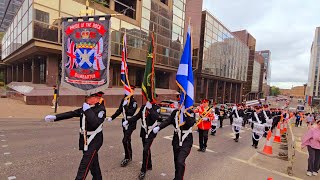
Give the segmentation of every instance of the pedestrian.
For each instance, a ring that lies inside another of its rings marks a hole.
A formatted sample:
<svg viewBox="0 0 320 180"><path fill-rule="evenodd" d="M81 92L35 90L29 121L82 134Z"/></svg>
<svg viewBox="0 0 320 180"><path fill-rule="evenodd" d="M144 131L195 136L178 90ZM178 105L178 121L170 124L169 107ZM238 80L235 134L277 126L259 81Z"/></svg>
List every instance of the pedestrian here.
<svg viewBox="0 0 320 180"><path fill-rule="evenodd" d="M310 112L306 118L307 127L308 126L312 126L314 122L314 119L311 113Z"/></svg>
<svg viewBox="0 0 320 180"><path fill-rule="evenodd" d="M185 164L186 159L191 151L193 142L192 128L195 123L195 117L194 112L191 111L183 113L183 120L184 124L182 125L179 124L179 120L181 111L179 110L174 110L169 117L158 126L153 129L154 134L158 133L158 131L163 129L172 124L174 128L174 133L172 141L173 151L174 156L175 174L174 180L184 180Z"/></svg>
<svg viewBox="0 0 320 180"><path fill-rule="evenodd" d="M140 136L142 141L143 149L143 154L142 165L140 173L138 177L140 180L144 179L146 174L147 170L152 170L151 150L151 146L153 142L156 137L156 134L151 130L158 125L158 123L160 108L157 104L148 102L147 100L146 104L141 107L139 112L131 118L128 118L128 123L136 123L140 118L141 120L141 127Z"/></svg>
<svg viewBox="0 0 320 180"><path fill-rule="evenodd" d="M218 128L222 128L223 126L223 122L225 115L226 112L223 105L220 105L219 114L220 127Z"/></svg>
<svg viewBox="0 0 320 180"><path fill-rule="evenodd" d="M258 105L255 109L257 110L253 113L252 118L252 124L251 126L253 130L257 128L263 121L264 117L263 112L262 114L262 110ZM252 140L252 146L256 149L257 149L259 141L261 138L262 135L263 137L263 132L258 132L253 131ZM255 127L256 125L257 127ZM263 131L263 129L261 130Z"/></svg>
<svg viewBox="0 0 320 180"><path fill-rule="evenodd" d="M197 107L194 111L194 112L199 114L199 119L197 123L198 128L199 132L199 147L198 151L203 152L205 152L207 147L208 135L208 131L210 130L211 126L211 122L214 118L213 110L209 106L210 101L208 99L204 99L201 101L201 105Z"/></svg>
<svg viewBox="0 0 320 180"><path fill-rule="evenodd" d="M310 176L317 176L320 166L320 120L317 120L316 122L316 126L309 129L303 137L302 140L302 148L303 148L307 147L309 156L308 160L308 164L307 175Z"/></svg>
<svg viewBox="0 0 320 180"><path fill-rule="evenodd" d="M89 170L90 170L94 180L101 180L102 178L99 162L98 156L98 152L101 147L103 143L102 125L104 121L106 116L106 112L104 104L99 103L101 99L97 92L86 97L82 107L73 111L63 113L55 115L48 115L44 118L46 122L54 122L62 120L69 119L75 117L80 117L80 131L79 146L79 150L82 150L83 154L78 170L76 177L76 180L81 180L86 179Z"/></svg>
<svg viewBox="0 0 320 180"><path fill-rule="evenodd" d="M300 113L296 113L295 117L296 117L295 127L298 127L300 122L301 116L300 118Z"/></svg>
<svg viewBox="0 0 320 180"><path fill-rule="evenodd" d="M134 98L133 93L134 95L135 86L131 86L131 95L129 96L125 95L123 99L121 101L119 107L115 113L109 118L108 117L108 122L111 122L116 118L122 113L123 116L122 121L123 137L122 141L124 149L125 155L124 159L120 162L121 167L125 167L131 160L132 162L132 151L131 140L131 136L133 132L136 128L136 121L130 121L129 123L128 119L132 117L135 113L137 109L137 102Z"/></svg>

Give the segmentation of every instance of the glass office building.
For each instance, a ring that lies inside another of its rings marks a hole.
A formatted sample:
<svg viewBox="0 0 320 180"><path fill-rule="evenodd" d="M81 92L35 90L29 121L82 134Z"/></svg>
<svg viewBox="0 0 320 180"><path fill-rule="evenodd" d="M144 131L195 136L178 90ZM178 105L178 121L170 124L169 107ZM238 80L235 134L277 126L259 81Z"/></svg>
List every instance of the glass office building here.
<svg viewBox="0 0 320 180"><path fill-rule="evenodd" d="M175 78L176 71L180 60L184 38L185 6L186 0L133 0L129 1L109 0L91 1L87 13L86 11L85 0L24 0L19 10L16 14L12 22L6 31L2 43L2 56L3 62L7 65L6 72L6 78L8 83L13 82L30 82L34 84L46 84L48 87L56 84L59 76L59 66L61 62L61 43L62 39L61 30L61 17L82 16L87 14L92 15L117 14L123 14L111 18L111 47L110 86L116 87L121 86L120 79L120 72L122 35L126 31L127 35L129 74L131 84L135 85L139 87L142 81L144 70L145 61L147 56L147 50L150 44L150 34L153 30L155 34L156 64L155 63L157 82L157 87L167 89L176 89ZM168 79L168 81L160 81L160 78Z"/></svg>
<svg viewBox="0 0 320 180"><path fill-rule="evenodd" d="M215 102L223 103L230 102L241 102L242 87L242 83L246 81L247 69L249 52L249 48L231 33L223 24L207 11L203 11L202 16L200 46L200 56L199 67L197 71L198 76L196 81L197 83L196 94L197 100L204 98L212 99Z"/></svg>

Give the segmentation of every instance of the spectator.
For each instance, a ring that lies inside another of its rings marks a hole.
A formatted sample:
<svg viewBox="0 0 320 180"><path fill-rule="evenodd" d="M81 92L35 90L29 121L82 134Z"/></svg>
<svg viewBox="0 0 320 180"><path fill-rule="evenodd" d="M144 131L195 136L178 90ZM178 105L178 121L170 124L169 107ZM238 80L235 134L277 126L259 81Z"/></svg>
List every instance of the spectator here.
<svg viewBox="0 0 320 180"><path fill-rule="evenodd" d="M303 148L307 147L309 155L308 162L308 166L307 175L310 176L317 176L320 166L320 120L317 120L315 126L310 128L304 136L302 140L302 148Z"/></svg>
<svg viewBox="0 0 320 180"><path fill-rule="evenodd" d="M307 126L312 126L314 122L314 118L311 113L309 114L308 115L306 119Z"/></svg>
<svg viewBox="0 0 320 180"><path fill-rule="evenodd" d="M296 116L296 120L295 127L298 127L300 122L301 117L299 113L295 113L297 114L294 116Z"/></svg>

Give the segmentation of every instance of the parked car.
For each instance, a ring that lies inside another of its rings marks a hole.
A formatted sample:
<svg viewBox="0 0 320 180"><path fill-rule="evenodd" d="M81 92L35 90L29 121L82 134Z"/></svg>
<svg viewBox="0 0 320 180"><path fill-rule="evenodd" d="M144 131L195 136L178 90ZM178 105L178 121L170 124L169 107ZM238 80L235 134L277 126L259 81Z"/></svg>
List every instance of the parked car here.
<svg viewBox="0 0 320 180"><path fill-rule="evenodd" d="M303 105L297 105L297 109L296 107L297 112L304 112L305 108Z"/></svg>
<svg viewBox="0 0 320 180"><path fill-rule="evenodd" d="M165 120L166 118L170 116L173 111L178 108L179 104L178 101L172 100L165 100L161 101L158 105L160 106L160 116L161 120Z"/></svg>

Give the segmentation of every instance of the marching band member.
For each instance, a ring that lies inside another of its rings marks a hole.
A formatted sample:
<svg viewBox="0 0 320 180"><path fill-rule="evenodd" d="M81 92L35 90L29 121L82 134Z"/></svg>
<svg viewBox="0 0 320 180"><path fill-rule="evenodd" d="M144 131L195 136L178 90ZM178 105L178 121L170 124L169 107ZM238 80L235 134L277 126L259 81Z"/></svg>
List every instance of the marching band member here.
<svg viewBox="0 0 320 180"><path fill-rule="evenodd" d="M195 113L199 113L200 118L197 124L199 132L199 147L200 147L198 151L205 152L206 150L208 138L208 131L210 130L211 126L211 121L213 120L214 116L214 115L211 108L209 106L210 101L208 99L204 99L201 101L201 105L197 107L194 111Z"/></svg>
<svg viewBox="0 0 320 180"><path fill-rule="evenodd" d="M111 122L116 118L122 113L123 117L122 119L123 135L124 135L122 141L125 153L125 157L124 158L121 162L121 166L124 167L131 161L132 161L132 153L131 140L131 136L133 132L136 128L136 122L132 121L127 121L127 119L131 118L135 113L137 109L137 103L132 94L129 99L127 101L126 98L126 94L125 96L120 103L119 107L115 113L109 118L108 117L108 122ZM131 86L132 93L133 95L135 87L135 86Z"/></svg>
<svg viewBox="0 0 320 180"><path fill-rule="evenodd" d="M232 116L236 119L238 120L241 119L243 120L244 115L244 111L242 105L240 104L238 104L234 109L232 112L231 116ZM235 126L233 123L233 126L236 137L234 140L236 141L234 142L238 142L239 140L241 127L239 126Z"/></svg>
<svg viewBox="0 0 320 180"><path fill-rule="evenodd" d="M217 119L218 121L219 108L218 108L216 103L213 103L213 107L212 109L214 113L214 121L212 121L211 128L211 135L214 136L215 136L217 129Z"/></svg>
<svg viewBox="0 0 320 180"><path fill-rule="evenodd" d="M252 124L251 126L253 130L255 125L256 123L256 125L261 124L262 120L263 122L264 116L262 112L261 114L261 108L257 106L255 109L257 110L252 114ZM257 149L259 141L259 140L262 135L261 136L255 132L253 132L252 140L253 142L252 146L256 149Z"/></svg>
<svg viewBox="0 0 320 180"><path fill-rule="evenodd" d="M98 156L98 152L101 147L103 143L102 125L104 121L106 114L104 103L99 103L101 99L98 93L95 93L85 97L85 102L82 107L73 111L63 113L55 115L49 115L45 117L45 122L53 122L68 119L75 117L80 117L80 129L79 148L83 153L82 159L79 166L76 178L76 180L81 180L86 179L89 169L93 177L93 179L100 180L102 179Z"/></svg>
<svg viewBox="0 0 320 180"><path fill-rule="evenodd" d="M222 128L223 127L223 123L224 117L226 113L226 112L223 105L221 105L219 111L219 115L220 127L218 128Z"/></svg>
<svg viewBox="0 0 320 180"><path fill-rule="evenodd" d="M192 148L193 140L192 132L192 128L195 123L195 116L194 112L187 112L183 113L184 123L183 125L180 125L179 120L181 111L179 110L174 110L170 116L158 126L153 129L153 131L156 135L160 129L161 130L165 128L171 124L175 127L174 132L172 143L174 155L175 172L175 176L174 180L183 180L185 169L185 162Z"/></svg>
<svg viewBox="0 0 320 180"><path fill-rule="evenodd" d="M151 146L153 141L156 137L156 134L152 131L155 126L156 128L158 121L159 117L160 107L157 105L153 103L153 104L148 101L147 101L146 105L143 105L138 113L131 118L128 118L128 122L134 123L140 119L141 119L141 127L140 136L142 140L143 148L143 157L141 171L138 178L141 180L144 179L146 174L147 170L152 170L151 150ZM128 124L126 123L125 122L124 126Z"/></svg>

